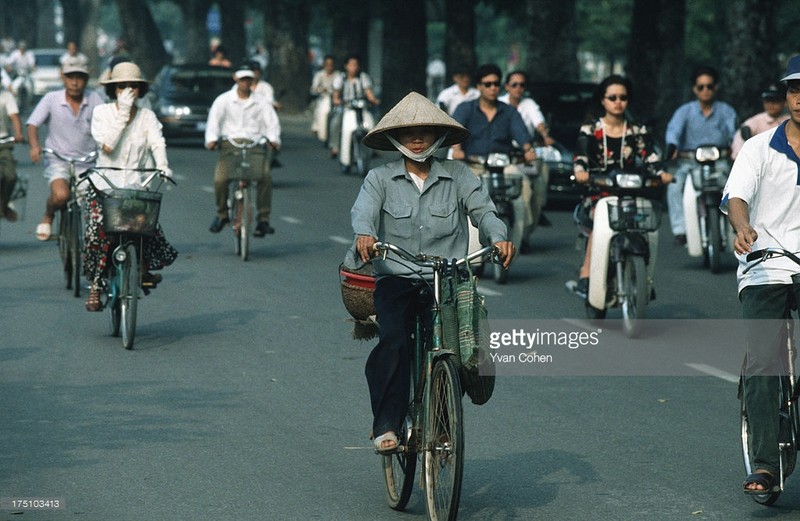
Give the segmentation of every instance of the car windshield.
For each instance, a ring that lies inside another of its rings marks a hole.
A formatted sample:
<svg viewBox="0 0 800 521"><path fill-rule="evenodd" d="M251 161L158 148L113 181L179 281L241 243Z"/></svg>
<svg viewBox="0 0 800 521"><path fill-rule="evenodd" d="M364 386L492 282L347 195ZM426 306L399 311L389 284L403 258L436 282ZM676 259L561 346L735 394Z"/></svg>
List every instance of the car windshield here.
<svg viewBox="0 0 800 521"><path fill-rule="evenodd" d="M60 67L60 54L46 53L40 54L35 54L36 65L37 67L46 66L53 66Z"/></svg>
<svg viewBox="0 0 800 521"><path fill-rule="evenodd" d="M176 69L168 76L168 80L164 86L164 94L171 96L187 96L201 98L213 99L222 92L231 88L233 81L230 71L226 70L186 70Z"/></svg>
<svg viewBox="0 0 800 521"><path fill-rule="evenodd" d="M531 97L540 105L542 112L550 127L552 136L569 149L573 150L576 142L580 127L587 119L589 109L595 88L595 84L587 83L557 83L533 83L530 87Z"/></svg>

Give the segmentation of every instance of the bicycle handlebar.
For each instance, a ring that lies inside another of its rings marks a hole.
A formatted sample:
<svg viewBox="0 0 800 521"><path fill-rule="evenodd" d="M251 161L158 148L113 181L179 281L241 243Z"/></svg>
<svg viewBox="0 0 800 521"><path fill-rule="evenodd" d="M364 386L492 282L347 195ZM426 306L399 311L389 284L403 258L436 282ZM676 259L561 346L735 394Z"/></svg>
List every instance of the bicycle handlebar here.
<svg viewBox="0 0 800 521"><path fill-rule="evenodd" d="M158 177L163 181L168 181L174 185L178 185L172 177L166 175L164 170L153 168L126 168L106 166L96 166L80 174L79 177L82 180L88 179L91 185L91 180L87 178L93 173L99 174L101 178L107 182L112 189L119 189L103 172L103 170L122 171L127 171L151 173L142 183L142 187L147 187L152 180Z"/></svg>
<svg viewBox="0 0 800 521"><path fill-rule="evenodd" d="M745 268L741 274L745 274L759 264L769 259L779 257L786 257L788 258L800 266L800 258L796 253L780 248L766 248L754 251L748 254L746 258L746 262L754 262Z"/></svg>
<svg viewBox="0 0 800 521"><path fill-rule="evenodd" d="M384 261L389 251L392 251L405 260L413 263L420 267L427 267L436 270L441 269L446 262L446 258L420 253L415 255L400 247L386 242L376 242L372 247L377 251L381 253ZM487 246L470 254L463 258L459 259L455 262L455 266L461 266L475 259L480 258L492 253L492 262L499 263L499 259L497 256L497 249L493 246Z"/></svg>
<svg viewBox="0 0 800 521"><path fill-rule="evenodd" d="M49 148L41 148L42 152L53 155L62 160L71 163L84 163L93 161L98 157L98 152L94 151L82 157L71 157L65 156L54 150Z"/></svg>
<svg viewBox="0 0 800 521"><path fill-rule="evenodd" d="M237 143L234 138L224 136L219 138L219 142L226 141L235 147L241 149L248 149L253 148L259 146L267 146L270 142L268 138L264 136L260 136L257 140L250 140L249 142Z"/></svg>

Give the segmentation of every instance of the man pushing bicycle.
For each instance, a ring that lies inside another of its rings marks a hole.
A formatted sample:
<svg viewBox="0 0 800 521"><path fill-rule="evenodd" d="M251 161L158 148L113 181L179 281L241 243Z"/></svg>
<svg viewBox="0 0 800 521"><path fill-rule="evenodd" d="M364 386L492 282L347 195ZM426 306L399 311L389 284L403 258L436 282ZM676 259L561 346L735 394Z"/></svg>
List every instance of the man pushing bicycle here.
<svg viewBox="0 0 800 521"><path fill-rule="evenodd" d="M774 129L755 136L746 142L739 153L729 176L720 208L726 213L736 234L734 249L739 258L738 291L747 328L746 361L743 370L743 393L750 429L749 435L753 450L752 473L746 477L743 487L745 493L761 495L775 490L780 482L779 410L776 406L779 389L777 366L781 350L785 344L783 327L775 327L788 317L797 302L792 276L800 271L800 267L787 257L778 258L769 263L762 263L747 271L746 253L767 248L778 248L794 252L800 251L800 182L798 178L800 147L800 54L790 59L783 80L787 86L786 98L790 119Z"/></svg>

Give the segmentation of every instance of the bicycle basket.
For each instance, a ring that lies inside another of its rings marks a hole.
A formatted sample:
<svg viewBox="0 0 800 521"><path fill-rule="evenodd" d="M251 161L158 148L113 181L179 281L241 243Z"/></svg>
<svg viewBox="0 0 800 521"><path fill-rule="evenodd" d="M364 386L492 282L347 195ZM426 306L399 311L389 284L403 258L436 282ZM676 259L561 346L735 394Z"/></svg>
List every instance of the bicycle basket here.
<svg viewBox="0 0 800 521"><path fill-rule="evenodd" d="M105 232L114 233L131 233L145 235L153 235L157 226L162 194L158 192L152 192L128 189L114 189L109 192L101 194L99 198L101 202L103 211L103 224Z"/></svg>
<svg viewBox="0 0 800 521"><path fill-rule="evenodd" d="M242 160L242 153L231 146L230 149L223 149L223 159L228 174L228 179L236 181L240 180L257 181L263 177L264 171L264 163L266 159L266 154L263 147L255 147L246 150L245 161Z"/></svg>
<svg viewBox="0 0 800 521"><path fill-rule="evenodd" d="M497 176L493 176L490 172L486 171L482 176L482 181L486 190L491 194L501 194L508 199L515 199L521 195L522 187L522 174L518 172L514 173L508 173ZM500 184L502 179L502 187Z"/></svg>
<svg viewBox="0 0 800 521"><path fill-rule="evenodd" d="M375 277L367 274L365 270L353 271L341 265L340 270L342 298L345 307L352 317L358 320L366 320L372 315L376 314L374 303L373 294L375 287Z"/></svg>
<svg viewBox="0 0 800 521"><path fill-rule="evenodd" d="M642 198L634 199L620 199L608 202L608 210L609 224L612 230L617 231L629 231L633 230L650 231L655 231L659 228L661 221L661 208L658 202Z"/></svg>

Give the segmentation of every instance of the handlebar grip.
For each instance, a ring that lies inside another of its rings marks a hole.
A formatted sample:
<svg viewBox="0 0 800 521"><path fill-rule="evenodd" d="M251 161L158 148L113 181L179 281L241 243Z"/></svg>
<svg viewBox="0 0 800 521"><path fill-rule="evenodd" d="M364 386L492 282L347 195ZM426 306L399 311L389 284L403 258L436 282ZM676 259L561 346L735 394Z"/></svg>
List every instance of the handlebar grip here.
<svg viewBox="0 0 800 521"><path fill-rule="evenodd" d="M767 254L767 250L763 249L759 250L756 250L750 253L746 256L746 260L747 262L751 262L760 259L766 255Z"/></svg>

